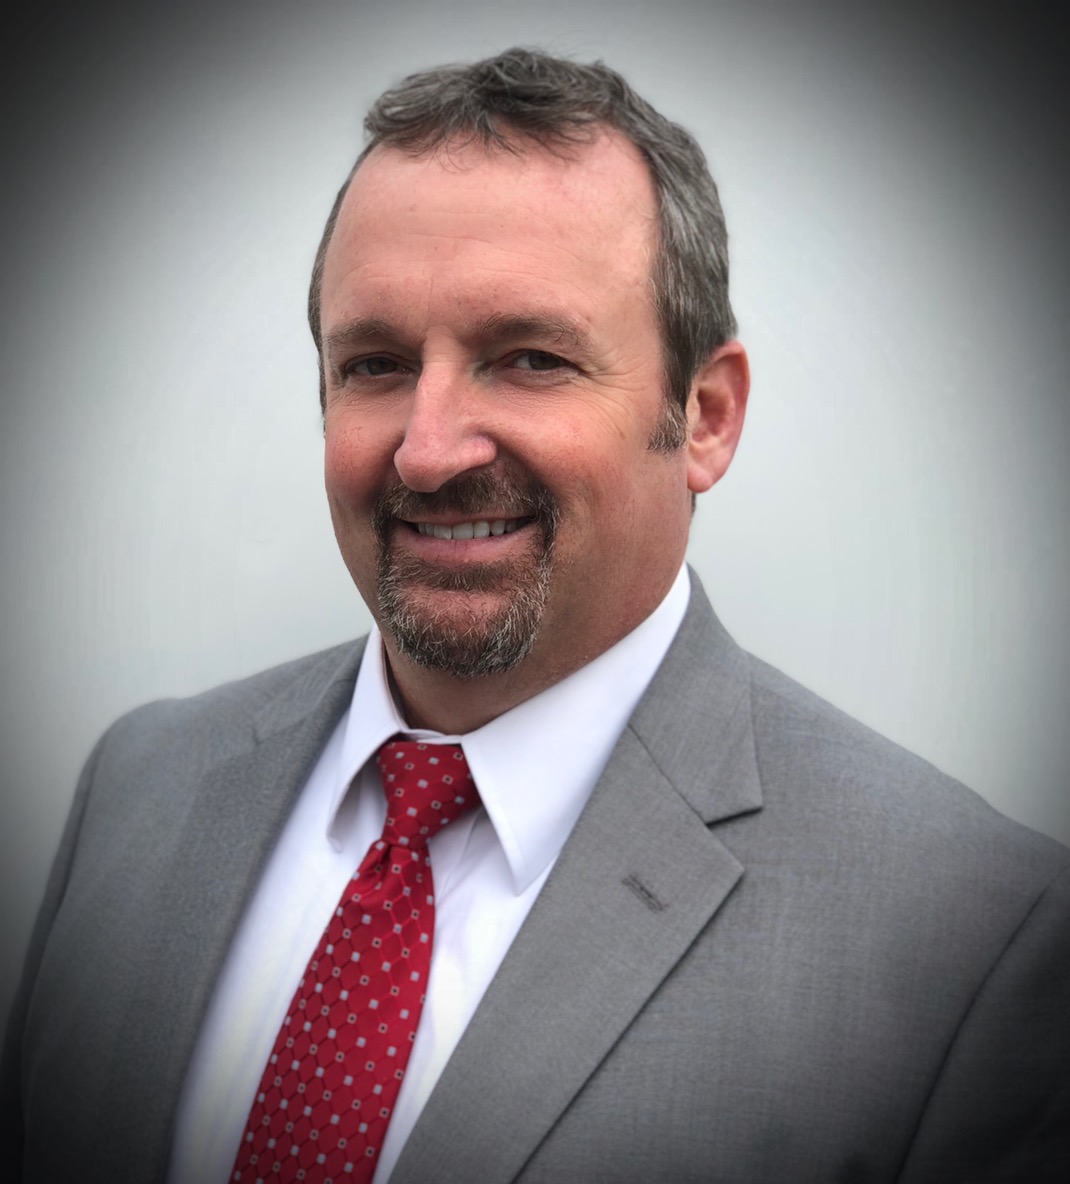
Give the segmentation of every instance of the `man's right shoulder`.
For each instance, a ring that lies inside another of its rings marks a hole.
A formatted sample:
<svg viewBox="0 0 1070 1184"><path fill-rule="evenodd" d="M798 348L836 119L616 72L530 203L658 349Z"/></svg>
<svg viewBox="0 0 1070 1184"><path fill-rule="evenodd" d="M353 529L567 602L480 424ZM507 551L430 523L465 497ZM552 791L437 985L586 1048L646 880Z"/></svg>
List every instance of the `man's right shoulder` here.
<svg viewBox="0 0 1070 1184"><path fill-rule="evenodd" d="M186 697L158 699L130 710L114 722L103 735L95 752L124 753L129 760L138 761L150 756L158 762L173 754L188 762L200 756L212 762L253 745L259 737L301 723L317 711L340 714L336 706L349 701L367 638L361 638L263 670Z"/></svg>

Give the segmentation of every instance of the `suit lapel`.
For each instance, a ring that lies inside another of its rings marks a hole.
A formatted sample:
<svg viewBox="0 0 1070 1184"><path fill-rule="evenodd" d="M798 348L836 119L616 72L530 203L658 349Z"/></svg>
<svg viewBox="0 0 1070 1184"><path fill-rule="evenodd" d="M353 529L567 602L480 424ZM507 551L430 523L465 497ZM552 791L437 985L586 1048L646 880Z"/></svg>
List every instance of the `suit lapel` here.
<svg viewBox="0 0 1070 1184"><path fill-rule="evenodd" d="M174 1108L208 1001L245 904L283 824L335 724L350 701L361 650L350 647L341 661L336 653L295 684L262 705L255 721L255 743L212 766L195 791L180 831L158 867L158 894L141 906L152 930L141 947L152 952L129 978L124 1031L125 1048L141 1054L114 1056L112 1076L98 1101L103 1121L110 1115L138 1114L139 1127L115 1142L125 1160L136 1162L140 1178L162 1177L169 1155Z"/></svg>
<svg viewBox="0 0 1070 1184"><path fill-rule="evenodd" d="M399 1160L390 1184L470 1182L503 1184L514 1179L567 1106L731 892L744 870L707 825L760 807L744 656L724 634L694 577L690 608L672 647L623 736L545 886L436 1087Z"/></svg>

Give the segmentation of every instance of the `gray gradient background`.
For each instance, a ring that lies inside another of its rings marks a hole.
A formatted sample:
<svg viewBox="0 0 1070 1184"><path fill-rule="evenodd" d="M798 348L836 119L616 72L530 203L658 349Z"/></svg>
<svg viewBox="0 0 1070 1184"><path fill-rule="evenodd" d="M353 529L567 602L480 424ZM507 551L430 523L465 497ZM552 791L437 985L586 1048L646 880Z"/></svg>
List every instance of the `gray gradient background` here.
<svg viewBox="0 0 1070 1184"><path fill-rule="evenodd" d="M121 712L152 697L190 693L360 633L369 622L336 552L324 500L314 352L303 319L308 270L332 196L360 145L360 115L379 90L412 70L524 43L613 64L662 110L698 134L721 186L732 242L734 299L755 378L747 427L733 472L700 503L690 556L737 640L853 714L967 782L1008 815L1070 841L1070 665L1066 362L1065 86L1056 75L1066 52L1040 18L980 18L978 10L887 6L560 3L94 5L91 13L52 7L18 31L4 74L3 402L0 406L0 662L3 938L2 1013L79 768L98 733Z"/></svg>

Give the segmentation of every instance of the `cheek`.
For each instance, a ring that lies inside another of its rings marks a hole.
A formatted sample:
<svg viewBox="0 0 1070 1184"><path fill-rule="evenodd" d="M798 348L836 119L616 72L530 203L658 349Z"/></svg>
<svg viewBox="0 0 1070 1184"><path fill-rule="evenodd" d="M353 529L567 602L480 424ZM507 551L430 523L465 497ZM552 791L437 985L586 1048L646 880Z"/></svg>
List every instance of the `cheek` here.
<svg viewBox="0 0 1070 1184"><path fill-rule="evenodd" d="M328 442L325 448L324 459L324 479L328 495L333 502L339 498L344 498L351 486L356 475L351 453Z"/></svg>
<svg viewBox="0 0 1070 1184"><path fill-rule="evenodd" d="M381 484L383 463L389 464L392 451L383 445L378 447L369 433L354 426L335 424L328 419L325 438L324 459L324 471L325 485L334 511L336 502L339 509L355 509L372 497Z"/></svg>
<svg viewBox="0 0 1070 1184"><path fill-rule="evenodd" d="M555 478L551 477L546 481L558 500L562 518L558 540L559 556L578 560L585 565L596 563L612 566L620 560L623 551L631 547L631 533L636 522L639 508L634 485L634 473L617 457L602 453L600 464L592 464L592 455L572 454L572 465L564 455L559 460Z"/></svg>
<svg viewBox="0 0 1070 1184"><path fill-rule="evenodd" d="M606 467L599 475L592 507L592 516L602 544L611 550L610 562L626 561L630 557L650 551L666 550L677 546L681 537L686 540L690 519L690 502L686 486L686 462L684 454L666 455L643 448Z"/></svg>
<svg viewBox="0 0 1070 1184"><path fill-rule="evenodd" d="M325 456L325 485L329 514L338 548L347 569L362 596L371 608L375 603L378 546L372 521L372 511L376 490L366 479L366 469L348 452L327 448Z"/></svg>

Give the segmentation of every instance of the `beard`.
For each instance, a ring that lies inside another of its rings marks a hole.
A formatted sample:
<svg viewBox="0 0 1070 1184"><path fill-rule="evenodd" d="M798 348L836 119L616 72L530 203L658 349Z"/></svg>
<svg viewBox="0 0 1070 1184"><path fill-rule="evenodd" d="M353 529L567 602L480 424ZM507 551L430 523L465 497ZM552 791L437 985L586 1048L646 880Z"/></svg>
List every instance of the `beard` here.
<svg viewBox="0 0 1070 1184"><path fill-rule="evenodd" d="M453 480L431 494L421 494L398 485L385 490L375 502L374 527L378 543L377 572L380 625L391 636L400 653L421 667L438 670L464 680L504 673L516 667L531 651L548 601L558 509L550 490L533 479L523 481L503 475L478 474ZM398 520L414 521L445 512L474 519L507 517L529 519L535 527L531 553L501 561L445 569L409 555L399 555L390 542L393 532L410 528ZM421 593L451 593L449 606L436 608ZM487 593L495 594L495 607L485 607L479 600Z"/></svg>

